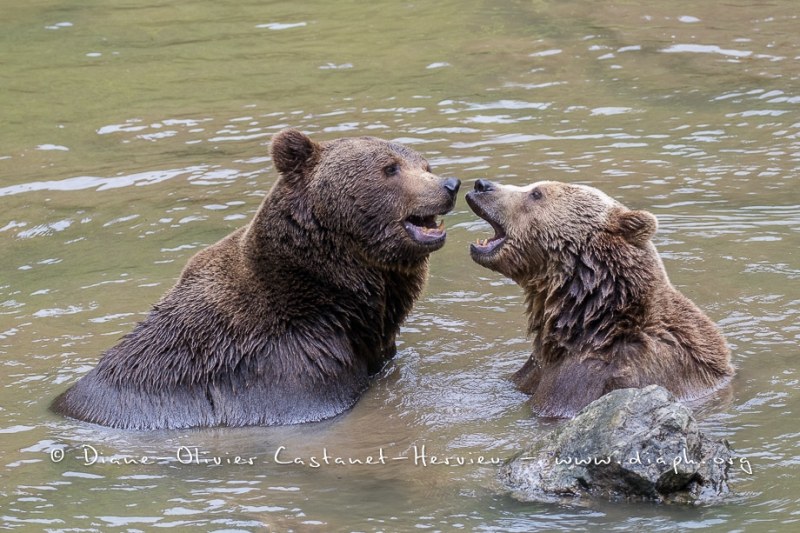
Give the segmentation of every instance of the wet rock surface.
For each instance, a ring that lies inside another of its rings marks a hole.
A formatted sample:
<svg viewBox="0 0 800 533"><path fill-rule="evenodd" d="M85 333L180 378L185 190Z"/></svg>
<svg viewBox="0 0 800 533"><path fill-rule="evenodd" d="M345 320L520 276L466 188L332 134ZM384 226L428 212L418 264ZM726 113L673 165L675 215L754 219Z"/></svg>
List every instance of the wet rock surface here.
<svg viewBox="0 0 800 533"><path fill-rule="evenodd" d="M690 409L677 401L664 388L654 385L641 389L624 389L613 391L590 404L575 417L526 450L509 460L501 470L500 479L516 499L524 501L560 502L589 497L598 499L684 503L708 503L719 499L728 492L728 473L733 460L733 454L727 442L711 440L701 433Z"/></svg>

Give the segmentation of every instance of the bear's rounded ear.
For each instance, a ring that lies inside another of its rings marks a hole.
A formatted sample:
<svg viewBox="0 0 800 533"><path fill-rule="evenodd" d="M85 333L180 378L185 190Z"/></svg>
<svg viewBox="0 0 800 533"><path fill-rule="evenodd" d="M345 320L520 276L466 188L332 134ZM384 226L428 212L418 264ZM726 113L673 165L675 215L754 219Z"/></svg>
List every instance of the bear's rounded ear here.
<svg viewBox="0 0 800 533"><path fill-rule="evenodd" d="M271 154L273 163L280 174L286 177L302 175L317 163L320 147L307 136L296 129L285 129L276 134L271 141Z"/></svg>
<svg viewBox="0 0 800 533"><path fill-rule="evenodd" d="M614 215L613 226L616 231L620 235L633 245L640 246L644 245L656 232L658 225L656 217L649 212L642 210L621 210Z"/></svg>

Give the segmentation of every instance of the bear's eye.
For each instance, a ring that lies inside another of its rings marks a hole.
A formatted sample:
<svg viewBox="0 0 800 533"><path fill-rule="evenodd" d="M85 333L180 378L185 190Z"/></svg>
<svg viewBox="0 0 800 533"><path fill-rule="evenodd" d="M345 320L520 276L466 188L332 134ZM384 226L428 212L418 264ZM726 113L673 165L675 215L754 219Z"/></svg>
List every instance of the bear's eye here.
<svg viewBox="0 0 800 533"><path fill-rule="evenodd" d="M532 190L530 194L531 198L535 200L540 200L542 197L542 193L540 189L536 188L537 189Z"/></svg>
<svg viewBox="0 0 800 533"><path fill-rule="evenodd" d="M399 172L400 169L398 164L397 163L393 163L383 168L385 169L383 169L385 175L389 177L396 176Z"/></svg>

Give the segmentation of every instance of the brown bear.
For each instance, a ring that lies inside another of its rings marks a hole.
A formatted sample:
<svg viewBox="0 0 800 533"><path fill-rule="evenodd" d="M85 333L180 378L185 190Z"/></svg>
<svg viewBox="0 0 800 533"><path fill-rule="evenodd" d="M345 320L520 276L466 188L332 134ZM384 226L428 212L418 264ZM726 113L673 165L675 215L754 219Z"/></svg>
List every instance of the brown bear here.
<svg viewBox="0 0 800 533"><path fill-rule="evenodd" d="M55 411L73 418L118 428L147 429L209 426L283 425L316 421L335 416L353 406L368 385L369 379L396 353L395 336L426 282L428 255L445 245L446 231L436 218L452 210L460 180L436 177L423 157L405 146L370 137L347 138L318 143L291 128L276 134L271 143L272 162L280 175L250 223L192 257L175 283L137 327L103 355L98 365L52 403Z"/></svg>
<svg viewBox="0 0 800 533"><path fill-rule="evenodd" d="M533 338L533 353L521 369L514 374L513 381L523 391L532 395L531 402L536 414L548 417L570 417L594 400L615 389L661 385L683 400L699 398L724 385L734 373L725 340L711 320L671 284L651 238L657 230L657 218L647 211L630 210L593 187L545 181L523 187L505 186L479 179L466 199L473 211L491 225L496 235L471 245L470 251L474 262L509 277L525 290L529 333Z"/></svg>

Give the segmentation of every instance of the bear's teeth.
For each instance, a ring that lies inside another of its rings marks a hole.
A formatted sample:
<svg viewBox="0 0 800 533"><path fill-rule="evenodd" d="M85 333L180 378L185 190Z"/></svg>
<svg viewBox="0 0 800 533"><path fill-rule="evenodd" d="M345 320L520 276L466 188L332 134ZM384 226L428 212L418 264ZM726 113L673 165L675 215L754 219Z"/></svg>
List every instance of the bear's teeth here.
<svg viewBox="0 0 800 533"><path fill-rule="evenodd" d="M444 230L444 223L442 220L436 227L420 226L421 231L425 234L438 233L436 234L443 232Z"/></svg>

